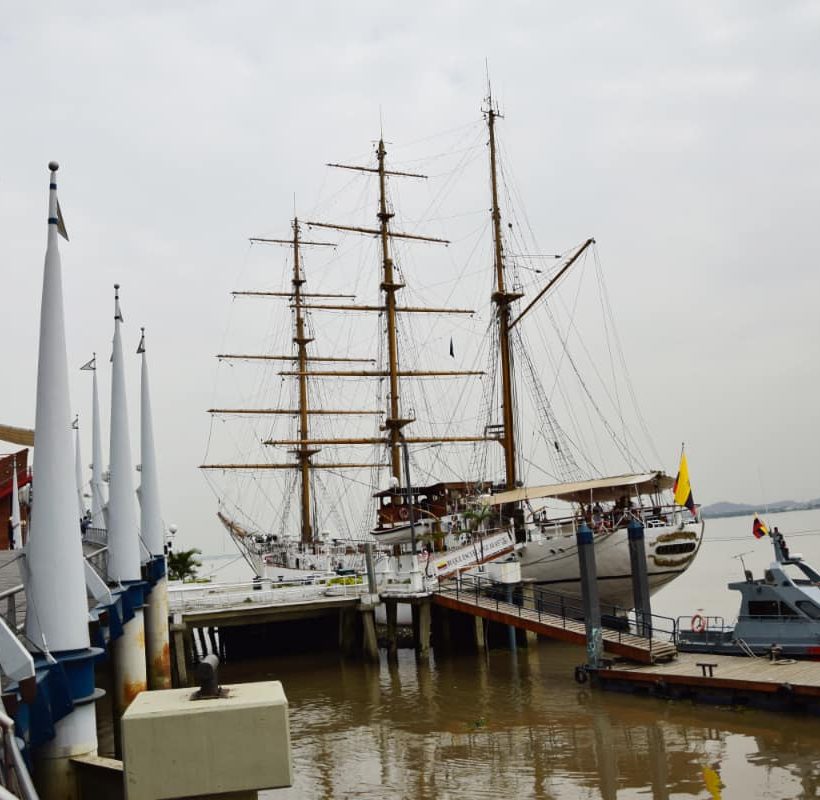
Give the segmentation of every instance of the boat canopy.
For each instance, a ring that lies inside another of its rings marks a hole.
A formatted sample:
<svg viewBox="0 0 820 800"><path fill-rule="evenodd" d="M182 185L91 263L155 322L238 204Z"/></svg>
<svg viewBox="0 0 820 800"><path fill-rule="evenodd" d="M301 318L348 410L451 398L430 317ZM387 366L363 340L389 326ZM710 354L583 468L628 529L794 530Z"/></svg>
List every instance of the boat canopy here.
<svg viewBox="0 0 820 800"><path fill-rule="evenodd" d="M11 426L10 425L0 424L0 441L31 447L34 445L34 431L30 429Z"/></svg>
<svg viewBox="0 0 820 800"><path fill-rule="evenodd" d="M672 488L675 480L661 471L645 473L621 475L584 481L525 487L509 490L487 497L486 504L495 505L545 498L556 498L570 502L582 503L616 501L626 495L644 495Z"/></svg>

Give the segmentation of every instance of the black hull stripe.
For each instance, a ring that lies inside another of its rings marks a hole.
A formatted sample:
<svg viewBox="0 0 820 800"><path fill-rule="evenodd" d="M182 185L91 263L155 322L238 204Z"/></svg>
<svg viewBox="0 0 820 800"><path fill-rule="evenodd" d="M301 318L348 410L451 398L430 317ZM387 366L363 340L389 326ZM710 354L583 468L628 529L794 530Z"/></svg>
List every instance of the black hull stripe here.
<svg viewBox="0 0 820 800"><path fill-rule="evenodd" d="M581 582L580 578L572 578L541 581L536 580L532 582L535 585L573 584L577 584ZM616 580L631 580L632 574L621 574L623 575L605 576L597 576L597 582ZM685 570L674 570L659 572L648 572L648 577L661 576L672 576L682 574Z"/></svg>

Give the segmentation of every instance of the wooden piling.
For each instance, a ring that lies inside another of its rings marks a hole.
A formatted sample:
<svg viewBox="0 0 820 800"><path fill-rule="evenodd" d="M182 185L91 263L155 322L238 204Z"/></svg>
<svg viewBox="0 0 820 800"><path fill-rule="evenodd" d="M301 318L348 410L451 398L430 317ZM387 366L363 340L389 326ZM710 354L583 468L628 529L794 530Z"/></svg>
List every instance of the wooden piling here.
<svg viewBox="0 0 820 800"><path fill-rule="evenodd" d="M415 644L417 657L425 658L429 655L431 631L431 604L429 598L425 599L413 605L413 613Z"/></svg>
<svg viewBox="0 0 820 800"><path fill-rule="evenodd" d="M365 660L376 663L379 661L378 650L378 645L375 626L375 613L373 609L364 609L360 612L363 631L363 656Z"/></svg>
<svg viewBox="0 0 820 800"><path fill-rule="evenodd" d="M398 651L398 641L397 620L398 602L394 599L386 599L385 603L387 630L387 652L389 658L396 658Z"/></svg>

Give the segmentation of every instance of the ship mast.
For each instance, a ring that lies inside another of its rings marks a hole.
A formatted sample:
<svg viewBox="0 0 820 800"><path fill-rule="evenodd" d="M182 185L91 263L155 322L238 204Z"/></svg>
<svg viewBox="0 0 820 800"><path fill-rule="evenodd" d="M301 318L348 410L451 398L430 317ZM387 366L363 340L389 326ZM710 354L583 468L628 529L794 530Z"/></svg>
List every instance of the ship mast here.
<svg viewBox="0 0 820 800"><path fill-rule="evenodd" d="M300 476L301 543L311 544L314 538L311 517L310 474L313 469L359 468L363 466L379 466L370 464L314 464L311 457L321 451L309 437L309 418L311 414L344 415L380 414L376 411L341 409L310 409L308 394L308 362L361 362L370 363L372 359L308 356L307 345L314 340L305 330L305 297L354 299L352 295L318 293L312 294L302 291L305 283L301 262L301 246L334 247L334 243L302 241L300 222L296 216L292 222L292 237L288 239L252 238L252 242L292 246L293 254L292 292L273 292L253 291L233 292L234 296L289 298L294 312L294 335L292 340L296 346L296 355L238 354L219 354L220 360L235 360L250 361L267 360L296 362L298 369L294 374L298 379L298 407L294 409L264 408L228 408L208 409L213 414L250 415L280 415L298 416L298 439L291 442L296 448L290 452L295 456L296 464L215 464L201 465L205 469L253 469L296 469Z"/></svg>
<svg viewBox="0 0 820 800"><path fill-rule="evenodd" d="M489 140L494 256L496 284L492 299L495 304L498 323L499 347L501 361L503 436L501 440L504 449L505 463L505 489L514 489L518 484L518 462L516 449L515 408L511 331L532 308L552 289L595 241L590 237L577 249L558 272L524 309L511 319L511 304L525 296L522 292L509 292L505 284L503 244L500 207L498 198L497 153L495 134L495 124L500 115L494 107L491 92L487 99L486 114L489 133Z"/></svg>
<svg viewBox="0 0 820 800"><path fill-rule="evenodd" d="M301 494L301 542L310 543L313 538L311 519L310 492L310 457L319 451L312 448L306 443L308 435L307 350L307 345L312 339L305 336L304 316L302 290L304 280L301 275L300 256L300 229L298 218L295 217L292 224L293 234L293 305L295 313L295 334L294 341L297 346L299 373L299 438L303 442L294 453L300 468Z"/></svg>
<svg viewBox="0 0 820 800"><path fill-rule="evenodd" d="M392 231L389 224L394 215L388 208L386 176L395 176L425 179L426 175L389 170L385 166L386 149L382 137L377 146L377 168L338 164L328 164L333 167L377 174L379 181L379 197L377 217L380 226L376 229L309 221L308 226L332 229L377 236L380 240L382 265L380 289L383 297L383 305L376 306L311 305L307 308L384 312L386 320L387 354L387 369L382 371L336 372L311 372L312 375L337 376L368 376L389 378L389 390L387 414L381 429L387 432L386 442L390 449L390 467L393 478L400 483L402 474L401 442L403 428L415 419L401 416L400 391L400 377L442 377L480 375L479 371L404 371L399 368L397 325L397 313L473 314L471 309L416 307L402 307L397 304L396 294L405 284L395 282L394 263L389 242L394 238L445 244L449 244L448 240ZM404 439L408 443L485 441L485 437L416 437ZM382 440L376 438L344 441L349 444L377 443Z"/></svg>
<svg viewBox="0 0 820 800"><path fill-rule="evenodd" d="M517 483L517 468L513 395L514 391L512 370L513 364L510 336L510 304L520 298L523 294L508 292L505 287L503 244L501 230L501 216L498 198L497 166L495 132L495 123L498 113L494 108L491 94L488 98L486 112L489 131L490 164L492 199L492 213L494 249L494 262L496 277L496 288L491 297L496 306L498 325L502 383L503 444L505 461L505 489L514 489Z"/></svg>
<svg viewBox="0 0 820 800"><path fill-rule="evenodd" d="M389 415L385 420L384 426L389 433L390 459L392 475L398 482L401 478L400 441L402 428L412 420L400 418L397 335L396 330L396 293L403 285L394 283L393 262L390 254L388 222L394 215L387 210L384 141L380 138L377 151L379 183L379 208L380 236L382 252L383 279L381 287L384 293L386 313L389 379Z"/></svg>

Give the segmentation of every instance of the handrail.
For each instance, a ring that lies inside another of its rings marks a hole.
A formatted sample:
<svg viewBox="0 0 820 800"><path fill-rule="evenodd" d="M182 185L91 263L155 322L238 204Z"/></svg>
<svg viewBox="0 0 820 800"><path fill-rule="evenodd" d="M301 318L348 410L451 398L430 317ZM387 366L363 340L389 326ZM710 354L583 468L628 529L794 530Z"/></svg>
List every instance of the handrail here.
<svg viewBox="0 0 820 800"><path fill-rule="evenodd" d="M13 787L21 800L39 800L39 798L16 740L13 720L0 710L0 729L2 733L3 765L8 767L5 773L6 783L12 774L17 785Z"/></svg>
<svg viewBox="0 0 820 800"><path fill-rule="evenodd" d="M647 639L651 655L653 645L661 644L654 639L656 634L666 635L673 644L677 639L678 624L675 619L658 614L646 614L612 605L601 609L605 628L613 634L617 634L617 641L622 642L624 634ZM533 585L533 595L531 604L525 597L520 598L520 603L511 603L518 607L518 617L524 608L537 612L540 622L542 613L561 618L562 626L566 630L568 622L578 622L583 620L584 610L583 605L579 600ZM462 574L453 582L439 579L439 592L453 594L458 598L462 594L474 596L477 604L479 596L496 600L496 610L500 611L500 604L510 605L505 592L503 596L499 590L505 585L479 576ZM623 619L626 627L605 623L616 618Z"/></svg>
<svg viewBox="0 0 820 800"><path fill-rule="evenodd" d="M647 524L657 519L667 526L675 524L675 515L683 512L685 507L673 505L641 505L628 509L606 509L598 514L600 520L606 522L605 530L614 530L626 527L631 520L635 519L641 522L646 526L652 528ZM549 519L539 518L537 511L531 521L536 525L543 525L548 527L569 525L577 523L582 517L577 513L558 516ZM590 517L586 520L589 524L593 524L595 515L591 512Z"/></svg>
<svg viewBox="0 0 820 800"><path fill-rule="evenodd" d="M25 586L22 584L18 584L0 592L0 600L6 599L8 597L23 591L25 590Z"/></svg>

